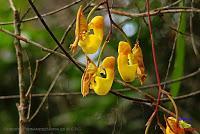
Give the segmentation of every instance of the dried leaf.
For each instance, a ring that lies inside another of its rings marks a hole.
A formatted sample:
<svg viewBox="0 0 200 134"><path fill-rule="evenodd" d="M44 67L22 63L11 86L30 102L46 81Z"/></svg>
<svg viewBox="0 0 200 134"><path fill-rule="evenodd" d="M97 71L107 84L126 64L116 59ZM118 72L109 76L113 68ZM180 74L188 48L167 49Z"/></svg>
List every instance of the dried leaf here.
<svg viewBox="0 0 200 134"><path fill-rule="evenodd" d="M140 80L141 84L143 84L146 78L145 69L144 63L143 60L143 56L142 51L139 45L139 41L138 43L137 41L133 49L132 50L133 56L134 54L134 59L135 59L138 65L137 72L137 74Z"/></svg>
<svg viewBox="0 0 200 134"><path fill-rule="evenodd" d="M94 74L96 73L97 69L96 65L87 57L87 65L84 72L82 76L81 85L81 92L83 96L85 96L89 93L90 83L92 79L93 79L95 75Z"/></svg>
<svg viewBox="0 0 200 134"><path fill-rule="evenodd" d="M75 37L76 35L74 43L70 45L70 48L73 54L74 53L77 51L77 46L80 39L84 39L85 38L85 34L87 33L88 26L87 21L83 13L83 11L82 6L80 6L78 11L77 13L76 22Z"/></svg>

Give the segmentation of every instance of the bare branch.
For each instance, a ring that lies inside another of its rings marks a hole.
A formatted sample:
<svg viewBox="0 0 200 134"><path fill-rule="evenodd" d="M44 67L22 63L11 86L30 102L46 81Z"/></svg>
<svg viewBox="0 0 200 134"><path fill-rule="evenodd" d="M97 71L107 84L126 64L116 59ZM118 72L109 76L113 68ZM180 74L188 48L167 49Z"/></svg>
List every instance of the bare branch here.
<svg viewBox="0 0 200 134"><path fill-rule="evenodd" d="M26 132L26 124L27 120L25 115L26 111L26 105L25 90L24 73L23 56L22 48L20 42L20 40L16 38L14 42L16 53L17 62L18 74L18 79L19 91L20 101L18 105L17 103L17 106L19 114L19 134L25 134ZM13 11L14 19L14 23L15 35L16 35L20 36L20 17L19 13L16 9L14 4L12 0L9 0L9 2L10 6Z"/></svg>
<svg viewBox="0 0 200 134"><path fill-rule="evenodd" d="M198 90L184 95L176 96L178 97L173 97L173 99L177 101L190 98L197 96L199 96L200 94L200 90ZM49 97L59 96L57 97L61 96L59 97L65 96L80 95L81 95L81 92L75 92L65 93L57 92L59 93L54 92L56 93L51 93L50 92ZM7 96L0 96L0 100L16 99L20 98L19 97L19 95L9 95ZM35 98L40 97L44 97L45 95L45 93L42 93L38 94L32 94L32 97ZM167 98L163 98L160 100L164 103L169 101L169 99ZM116 93L120 92L124 92L127 90L121 89L123 90L112 89L112 91L114 90L118 92ZM92 91L91 94L93 94Z"/></svg>
<svg viewBox="0 0 200 134"><path fill-rule="evenodd" d="M75 1L60 8L49 12L47 13L45 13L40 16L45 17L58 13L59 13L59 12L69 8L81 2L82 1L84 0L78 0L76 1ZM22 18L23 20L20 21L21 23L30 21L35 20L37 20L39 18L36 16L26 19L23 19L25 17L22 17ZM0 25L9 25L15 23L11 21L12 22L0 22ZM24 16L25 16L28 11L23 15Z"/></svg>
<svg viewBox="0 0 200 134"><path fill-rule="evenodd" d="M162 8L158 10L157 9L153 10L150 11L150 16L154 16L159 15L170 13L176 13L187 12L185 13L189 12L193 12L200 13L200 9L194 8L174 8L176 9L171 8L167 9L162 9ZM140 17L145 17L149 16L147 14L147 12L141 13L130 13L125 11L113 10L115 9L111 10L111 13L123 16L126 16L131 18Z"/></svg>
<svg viewBox="0 0 200 134"><path fill-rule="evenodd" d="M49 95L49 94L52 90L58 78L65 68L67 64L64 63L59 70L57 74L51 84L47 92L43 98L40 104L36 110L33 114L28 120L30 122L38 113L46 100Z"/></svg>
<svg viewBox="0 0 200 134"><path fill-rule="evenodd" d="M76 67L83 72L84 72L83 68L80 66L79 65L74 59L63 47L59 42L55 36L54 35L52 31L51 31L46 23L40 14L31 0L28 0L29 3L36 14L43 25L48 32L52 38L63 52Z"/></svg>

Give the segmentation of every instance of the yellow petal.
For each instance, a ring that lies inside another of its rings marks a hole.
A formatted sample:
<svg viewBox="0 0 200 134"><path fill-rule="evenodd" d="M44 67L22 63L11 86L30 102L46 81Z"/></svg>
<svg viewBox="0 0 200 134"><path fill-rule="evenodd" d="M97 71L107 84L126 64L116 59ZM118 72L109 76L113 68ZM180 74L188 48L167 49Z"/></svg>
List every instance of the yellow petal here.
<svg viewBox="0 0 200 134"><path fill-rule="evenodd" d="M96 35L91 34L90 36L89 34L85 40L79 40L79 41L78 45L82 48L83 52L87 54L92 54L96 52L100 46L102 41L103 40L99 39Z"/></svg>
<svg viewBox="0 0 200 134"><path fill-rule="evenodd" d="M118 47L118 53L120 54L127 55L131 53L131 47L129 43L122 41L120 41Z"/></svg>
<svg viewBox="0 0 200 134"><path fill-rule="evenodd" d="M101 16L98 16L94 17L88 25L88 33L86 37L84 39L80 40L78 44L86 54L92 54L96 52L100 46L102 42L103 38L103 34L104 30L103 31L104 23L104 18Z"/></svg>
<svg viewBox="0 0 200 134"><path fill-rule="evenodd" d="M140 47L138 42L137 42L132 50L133 56L134 54L134 59L135 59L138 65L137 72L137 74L140 80L140 81L142 85L145 80L146 79L145 68L143 60L143 56L142 51Z"/></svg>
<svg viewBox="0 0 200 134"><path fill-rule="evenodd" d="M121 41L119 44L118 49L118 53L119 53L117 61L118 63L118 70L120 74L120 75L125 82L130 82L134 80L136 76L136 72L138 67L138 64L135 63L133 57L132 53L131 52L131 48L129 44L129 43Z"/></svg>
<svg viewBox="0 0 200 134"><path fill-rule="evenodd" d="M92 29L94 33L94 35L96 35L101 41L103 39L104 31L104 17L102 16L95 16L88 25L89 30L91 30Z"/></svg>
<svg viewBox="0 0 200 134"><path fill-rule="evenodd" d="M81 92L83 96L86 96L89 92L90 85L91 81L94 77L94 75L97 70L97 68L95 64L87 57L87 65L82 76L81 85Z"/></svg>
<svg viewBox="0 0 200 134"><path fill-rule="evenodd" d="M98 69L97 75L95 76L94 80L91 84L91 88L93 89L96 94L101 95L105 95L110 91L114 78L114 70L115 58L111 56L112 57L106 57L103 61L103 62ZM101 74L102 73L104 74Z"/></svg>

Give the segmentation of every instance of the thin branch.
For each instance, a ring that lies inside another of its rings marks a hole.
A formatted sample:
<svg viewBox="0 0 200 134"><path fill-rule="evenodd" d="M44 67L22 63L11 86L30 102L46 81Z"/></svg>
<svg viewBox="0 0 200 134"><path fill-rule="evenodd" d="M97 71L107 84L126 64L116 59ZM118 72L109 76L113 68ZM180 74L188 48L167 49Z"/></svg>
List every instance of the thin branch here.
<svg viewBox="0 0 200 134"><path fill-rule="evenodd" d="M145 102L151 103L152 101L147 99L135 98L127 96L124 95L119 92L112 90L109 92L111 93L122 98L133 101L133 102L142 103L147 103Z"/></svg>
<svg viewBox="0 0 200 134"><path fill-rule="evenodd" d="M74 59L63 47L59 42L55 36L54 35L52 31L51 31L46 23L40 14L31 0L28 0L29 3L36 14L43 25L48 32L52 38L63 52L69 59L77 68L83 72L84 72L83 68L80 66L79 65Z"/></svg>
<svg viewBox="0 0 200 134"><path fill-rule="evenodd" d="M189 13L191 12L200 13L200 9L187 7L183 8L184 7L177 7L173 9L173 8L166 9L166 7L160 7L162 8L155 9L150 11L150 16L154 16L162 14L175 13L179 13L184 12ZM124 11L122 11L113 9L112 8L111 13L120 15L129 17L133 18L140 17L147 17L147 12L139 13L131 13ZM56 13L68 8L64 8L68 6L66 4L65 6L60 8L60 10L58 9L55 10L41 15L43 17L49 16ZM36 16L33 17L22 20L21 19L21 23L27 22L30 21L36 20L39 18ZM10 25L14 23L15 22L9 21L11 22L0 22L0 25ZM104 9L103 6L102 8L98 8L100 9ZM58 10L60 11L57 11Z"/></svg>
<svg viewBox="0 0 200 134"><path fill-rule="evenodd" d="M157 10L160 9L167 9L179 4L182 0L178 0L170 4L160 8L157 8Z"/></svg>
<svg viewBox="0 0 200 134"><path fill-rule="evenodd" d="M198 90L187 94L178 96L176 97L171 97L176 101L182 100L186 99L199 96L200 94L200 90ZM52 97L59 96L57 97L68 96L81 95L81 92L75 92L65 93L57 92L59 93L54 92L56 93L51 93L50 92L49 97ZM19 95L9 95L7 96L0 96L0 100L4 100L17 99L19 98ZM38 94L32 94L33 99L34 98L43 97L47 94L45 93L40 93ZM164 103L169 101L169 98L162 98L161 101L162 102ZM115 94L118 95L117 93L121 92L125 92L122 90L117 90L113 89L110 91L113 91L114 90L118 92ZM131 100L132 96L131 98L128 99ZM93 92L90 93L93 94ZM145 101L147 100L145 99L144 99Z"/></svg>
<svg viewBox="0 0 200 134"><path fill-rule="evenodd" d="M194 52L197 57L199 56L199 53L197 48L195 44L193 33L193 21L192 23L194 15L194 14L192 11L190 14L190 33L192 45ZM193 6L194 0L191 0L191 8L193 8Z"/></svg>
<svg viewBox="0 0 200 134"><path fill-rule="evenodd" d="M81 95L81 93L79 92L73 92L69 93L51 93L50 92L49 97L59 96L63 96L76 95ZM19 95L9 95L7 96L0 96L0 100L14 99L18 99L19 97ZM37 94L31 94L32 98L44 97L46 94L47 93L41 93Z"/></svg>
<svg viewBox="0 0 200 134"><path fill-rule="evenodd" d="M156 75L157 83L158 83L158 87L157 104L155 106L154 112L152 114L146 124L146 127L145 134L148 132L148 129L154 117L157 113L158 111L158 107L160 104L160 99L162 94L161 90L162 92L162 88L160 82L160 78L159 74L158 67L156 59L156 55L154 41L152 28L152 24L150 14L150 4L149 0L146 0L146 4L148 19L149 32L151 41L152 51L153 61Z"/></svg>
<svg viewBox="0 0 200 134"><path fill-rule="evenodd" d="M30 5L27 10L22 16L20 20L22 20L27 16L31 9ZM33 0L33 4L35 1L36 0Z"/></svg>
<svg viewBox="0 0 200 134"><path fill-rule="evenodd" d="M30 84L26 94L27 97L28 95L31 91L32 88L36 81L38 74L39 68L42 62L43 62L50 56L52 56L50 55L54 53L48 53L48 54L44 56L44 57L38 60L36 60L36 65L34 73L34 76L32 80L31 84ZM74 20L68 25L68 27L65 31L61 39L60 44L63 45L66 38L68 34L72 28L72 27L75 23L76 19L72 19ZM90 3L86 4L88 5L82 10L84 11L89 7ZM55 51L60 47L57 46L52 50Z"/></svg>
<svg viewBox="0 0 200 134"><path fill-rule="evenodd" d="M27 97L28 95L31 91L32 88L36 81L37 77L40 64L41 63L47 59L51 54L52 54L54 53L49 53L42 58L38 60L36 60L36 64L34 73L33 78L31 84L30 84L26 94ZM72 27L75 22L75 18L65 31L60 42L61 45L65 43L64 42L65 39ZM58 46L54 48L53 51L55 52L58 48Z"/></svg>
<svg viewBox="0 0 200 134"><path fill-rule="evenodd" d="M55 10L51 11L47 13L45 13L40 16L45 17L58 13L59 13L59 12L69 8L81 2L82 1L84 0L78 0L76 1L75 1L62 7ZM35 20L39 19L38 18L38 16L36 16L26 19L20 21L21 23L30 21ZM11 21L12 22L0 22L0 25L9 25L15 23Z"/></svg>
<svg viewBox="0 0 200 134"><path fill-rule="evenodd" d="M22 41L26 43L30 43L29 44L42 49L44 51L55 54L56 55L63 58L68 59L66 56L60 53L47 48L40 44L36 42L30 40L18 35L16 35L9 31L1 28L0 27L0 31L14 37L17 39Z"/></svg>
<svg viewBox="0 0 200 134"><path fill-rule="evenodd" d="M142 91L137 87L135 87L132 85L123 81L115 79L114 82L118 83L124 86L125 87L131 88L129 89L135 91L136 91L143 95L144 96L146 97L144 98L149 98L150 100L154 100L154 97Z"/></svg>
<svg viewBox="0 0 200 134"><path fill-rule="evenodd" d="M180 77L176 79L165 81L161 83L161 85L170 84L180 81L185 80L199 74L200 73L200 69L199 67L196 71L184 76ZM152 84L148 85L139 87L138 88L142 89L146 89L156 87L159 85L157 84Z"/></svg>
<svg viewBox="0 0 200 134"><path fill-rule="evenodd" d="M14 44L15 44L16 56L17 60L18 76L18 81L19 91L20 101L18 105L17 103L17 106L19 114L19 134L25 134L26 132L26 121L27 123L26 114L26 103L25 90L24 73L23 56L22 48L19 39L15 39ZM16 10L15 6L12 0L9 0L9 2L10 6L13 11L14 19L14 25L15 35L21 36L20 35L21 32L20 27L20 16L18 10Z"/></svg>
<svg viewBox="0 0 200 134"><path fill-rule="evenodd" d="M167 9L162 9L162 8L158 10L157 9L153 10L150 11L149 15L152 16L160 15L164 14L173 13L179 13L184 12L188 13L191 12L200 13L200 9L194 8L180 8L178 7L174 9L173 8ZM111 13L123 16L126 16L131 18L142 17L147 17L148 15L148 13L147 12L141 13L132 13L124 11L116 10L112 9L114 10L111 10Z"/></svg>
<svg viewBox="0 0 200 134"><path fill-rule="evenodd" d="M30 122L39 112L44 103L49 95L49 94L52 90L56 82L60 75L63 71L65 68L67 64L63 64L61 68L59 70L57 74L51 84L47 92L43 98L41 102L36 110L33 114L28 120Z"/></svg>
<svg viewBox="0 0 200 134"><path fill-rule="evenodd" d="M165 82L167 80L169 73L172 62L172 61L174 54L176 46L176 42L178 37L177 35L178 35L177 31L176 33L173 45L170 56L168 63L168 65L165 77ZM179 29L179 25L182 23L179 23L176 29L178 32ZM166 86L164 83L163 89L165 89L165 85ZM181 21L181 19L178 20Z"/></svg>

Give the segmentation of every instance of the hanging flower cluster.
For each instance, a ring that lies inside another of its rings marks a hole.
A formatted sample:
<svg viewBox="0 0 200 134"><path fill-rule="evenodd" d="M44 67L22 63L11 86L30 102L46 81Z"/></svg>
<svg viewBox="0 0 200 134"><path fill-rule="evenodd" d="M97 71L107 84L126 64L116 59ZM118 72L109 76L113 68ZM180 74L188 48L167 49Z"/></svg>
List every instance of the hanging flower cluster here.
<svg viewBox="0 0 200 134"><path fill-rule="evenodd" d="M166 123L166 134L185 134L190 131L194 131L193 130L190 124L189 124L182 120L177 121L174 117L168 117Z"/></svg>
<svg viewBox="0 0 200 134"><path fill-rule="evenodd" d="M97 16L93 18L89 24L88 24L86 19L83 13L83 10L81 5L80 7L77 14L76 23L75 35L76 37L74 43L70 46L72 53L75 53L77 50L77 45L78 45L82 48L83 52L87 54L91 54L95 53L98 49L102 41L103 37L104 29L103 31L104 24L104 20L103 16Z"/></svg>
<svg viewBox="0 0 200 134"><path fill-rule="evenodd" d="M141 84L143 84L143 83L146 78L145 69L143 61L143 57L141 48L140 47L138 42L137 42L132 50L131 51L131 47L129 43L122 41L120 43L119 41L118 52L118 60L117 58L118 65L118 69L120 74L122 78L125 82L133 82L131 81L135 80L136 76L140 79Z"/></svg>
<svg viewBox="0 0 200 134"><path fill-rule="evenodd" d="M82 76L81 85L81 92L83 96L85 96L90 93L89 92L91 88L97 95L106 95L110 90L111 89L114 78L115 61L115 57L111 56L105 58L100 66L97 66L87 55L87 62L86 67ZM80 46L85 54L92 54L96 52L99 48L102 43L104 32L103 27L104 29L104 20L103 16L97 16L95 17L88 23L83 13L83 10L81 5L80 7L77 14L76 23L75 35L76 37L74 43L70 45L70 47L73 54L77 51L77 46ZM118 70L122 78L125 82L129 82L133 81L137 77L140 79L141 83L142 85L146 77L145 72L145 67L144 67L142 51L139 45L139 43L136 43L133 49L131 51L131 47L129 43L121 41L119 44L118 51L119 55L117 59L118 66Z"/></svg>
<svg viewBox="0 0 200 134"><path fill-rule="evenodd" d="M83 96L85 96L89 93L89 89L93 89L96 94L101 95L106 95L109 91L111 88L114 78L114 73L115 57L111 56L110 57L106 57L103 61L101 65L98 68L88 57L87 60L87 65L82 77L81 90Z"/></svg>

